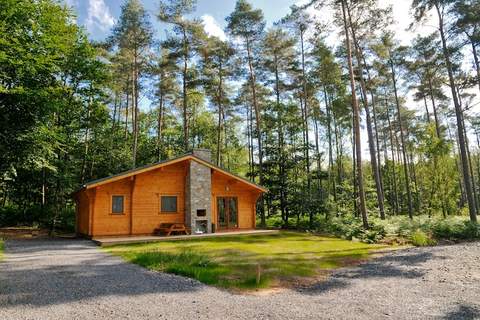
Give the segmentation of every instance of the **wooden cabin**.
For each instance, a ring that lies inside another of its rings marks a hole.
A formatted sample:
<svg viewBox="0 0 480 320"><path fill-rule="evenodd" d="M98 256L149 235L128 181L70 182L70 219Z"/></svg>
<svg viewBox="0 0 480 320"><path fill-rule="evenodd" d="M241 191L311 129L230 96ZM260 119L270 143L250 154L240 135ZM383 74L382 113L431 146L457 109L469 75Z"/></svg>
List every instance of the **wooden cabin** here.
<svg viewBox="0 0 480 320"><path fill-rule="evenodd" d="M141 235L153 234L163 225L176 223L185 225L192 234L251 229L255 229L257 200L266 189L216 166L210 162L210 150L198 149L180 157L131 170L84 184L80 189L73 194L76 204L76 229L78 234L89 237L108 236Z"/></svg>

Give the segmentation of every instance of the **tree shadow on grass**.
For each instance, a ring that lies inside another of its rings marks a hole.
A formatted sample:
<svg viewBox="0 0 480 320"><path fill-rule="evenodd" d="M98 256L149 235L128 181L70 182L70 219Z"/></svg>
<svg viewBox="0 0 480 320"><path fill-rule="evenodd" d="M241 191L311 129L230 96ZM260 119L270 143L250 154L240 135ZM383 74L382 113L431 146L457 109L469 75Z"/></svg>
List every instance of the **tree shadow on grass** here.
<svg viewBox="0 0 480 320"><path fill-rule="evenodd" d="M44 306L95 299L106 296L117 297L127 296L132 297L155 293L193 292L204 288L199 282L189 279L169 274L154 272L133 264L123 262L121 258L102 253L87 241L72 240L44 241L31 240L21 243L16 241L8 244L6 259L0 265L0 307L23 305Z"/></svg>

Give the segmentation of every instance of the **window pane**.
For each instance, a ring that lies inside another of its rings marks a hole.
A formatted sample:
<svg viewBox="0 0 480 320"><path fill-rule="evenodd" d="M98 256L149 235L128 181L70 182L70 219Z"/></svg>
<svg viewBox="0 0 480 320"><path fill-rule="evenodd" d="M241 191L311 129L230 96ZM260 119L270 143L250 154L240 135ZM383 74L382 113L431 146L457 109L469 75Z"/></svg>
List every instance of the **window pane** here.
<svg viewBox="0 0 480 320"><path fill-rule="evenodd" d="M124 211L124 196L112 196L112 213L123 213Z"/></svg>
<svg viewBox="0 0 480 320"><path fill-rule="evenodd" d="M162 196L161 199L161 212L177 212L177 196Z"/></svg>

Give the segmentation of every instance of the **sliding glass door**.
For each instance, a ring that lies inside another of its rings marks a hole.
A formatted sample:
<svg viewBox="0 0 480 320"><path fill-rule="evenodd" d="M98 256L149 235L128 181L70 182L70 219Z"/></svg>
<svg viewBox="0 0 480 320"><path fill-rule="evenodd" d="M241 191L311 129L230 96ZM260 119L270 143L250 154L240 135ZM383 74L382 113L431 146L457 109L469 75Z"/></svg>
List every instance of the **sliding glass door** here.
<svg viewBox="0 0 480 320"><path fill-rule="evenodd" d="M236 197L217 197L217 225L219 229L231 229L238 228L238 202Z"/></svg>

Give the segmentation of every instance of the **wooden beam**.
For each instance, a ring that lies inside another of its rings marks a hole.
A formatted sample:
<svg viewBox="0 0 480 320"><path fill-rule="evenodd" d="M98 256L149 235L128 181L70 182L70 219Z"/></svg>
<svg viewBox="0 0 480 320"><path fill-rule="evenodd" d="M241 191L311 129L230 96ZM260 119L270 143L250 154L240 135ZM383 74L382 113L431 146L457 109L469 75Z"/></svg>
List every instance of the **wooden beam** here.
<svg viewBox="0 0 480 320"><path fill-rule="evenodd" d="M89 229L90 233L89 235L93 237L94 235L94 217L95 209L96 197L96 193L97 189L95 187L92 191L91 189L90 192L86 192L86 194L89 200Z"/></svg>
<svg viewBox="0 0 480 320"><path fill-rule="evenodd" d="M130 193L130 219L129 234L132 235L133 233L133 212L134 206L133 207L134 200L133 202L134 196L134 191L136 184L136 176L132 176L131 178Z"/></svg>

